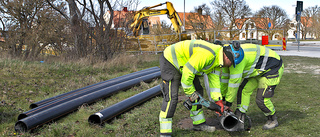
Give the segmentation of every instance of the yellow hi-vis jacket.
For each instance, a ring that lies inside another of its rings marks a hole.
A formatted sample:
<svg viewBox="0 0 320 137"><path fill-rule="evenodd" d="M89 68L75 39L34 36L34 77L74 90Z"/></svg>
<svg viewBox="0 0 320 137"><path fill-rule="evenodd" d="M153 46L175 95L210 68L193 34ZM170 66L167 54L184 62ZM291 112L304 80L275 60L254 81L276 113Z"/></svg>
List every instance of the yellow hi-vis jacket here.
<svg viewBox="0 0 320 137"><path fill-rule="evenodd" d="M259 75L266 76L271 74L271 75L278 71L279 69L282 65L282 61L279 55L274 51L270 49L260 45L250 44L242 44L241 47L243 48L244 52L244 59L238 64L237 64L235 68L232 66L228 68L223 68L222 70L221 83L221 92L223 97L225 97L226 101L232 103L234 100L237 94L238 89L241 83L243 78L249 78L254 77Z"/></svg>
<svg viewBox="0 0 320 137"><path fill-rule="evenodd" d="M165 58L182 74L181 80L181 84L184 90L185 94L190 95L195 91L195 86L194 88L193 81L196 75L202 75L207 74L208 78L209 86L210 90L210 94L213 100L216 101L221 100L220 81L219 77L221 68L223 64L223 49L220 45L216 45L202 40L185 40L172 45L166 48L163 53Z"/></svg>

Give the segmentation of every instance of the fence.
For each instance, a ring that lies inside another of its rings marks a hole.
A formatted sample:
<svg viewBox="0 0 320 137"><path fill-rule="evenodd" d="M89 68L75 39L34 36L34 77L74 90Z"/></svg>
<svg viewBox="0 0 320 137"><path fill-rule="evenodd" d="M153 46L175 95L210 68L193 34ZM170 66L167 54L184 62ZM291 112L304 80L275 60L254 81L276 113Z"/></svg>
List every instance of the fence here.
<svg viewBox="0 0 320 137"><path fill-rule="evenodd" d="M224 44L228 44L235 40L240 42L241 44L245 43L262 44L262 36L268 35L272 35L271 37L269 36L269 42L268 46L273 49L279 50L282 49L282 39L285 35L284 29L253 29L241 30L223 30L201 31L197 32L191 31L178 34L173 34L151 35L142 35L137 38L131 37L127 39L130 40L129 45L126 45L127 52L134 53L144 54L145 53L154 53L156 54L163 51L166 47L177 42L185 40L200 39L205 40L210 42L214 42L214 40L220 40Z"/></svg>

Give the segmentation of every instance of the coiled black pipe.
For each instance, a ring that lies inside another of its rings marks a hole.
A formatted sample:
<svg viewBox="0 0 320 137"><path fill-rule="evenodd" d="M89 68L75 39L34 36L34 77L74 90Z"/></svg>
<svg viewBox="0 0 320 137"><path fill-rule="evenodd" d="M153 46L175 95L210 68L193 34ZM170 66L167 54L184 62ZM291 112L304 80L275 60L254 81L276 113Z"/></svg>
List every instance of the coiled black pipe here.
<svg viewBox="0 0 320 137"><path fill-rule="evenodd" d="M160 71L160 68L158 67L153 67L151 68L150 68L139 71L125 75L112 79L101 82L94 84L78 89L62 94L46 99L36 102L31 104L30 107L32 109L47 103L64 97L68 96L72 94L89 90L91 90L91 87L105 87L100 85L102 85L108 82L117 82L119 83L125 81L148 74L151 74L153 72Z"/></svg>
<svg viewBox="0 0 320 137"><path fill-rule="evenodd" d="M160 85L159 85L145 91L135 95L122 101L96 113L91 115L88 119L88 122L91 123L95 124L99 124L101 125L105 121L111 120L111 119L140 104L145 102L150 99L161 94Z"/></svg>
<svg viewBox="0 0 320 137"><path fill-rule="evenodd" d="M29 116L33 115L49 108L63 103L73 99L90 93L107 87L113 85L133 79L138 77L145 76L145 75L157 72L161 72L157 69L152 69L154 70L144 71L140 73L137 73L133 75L130 75L126 77L116 78L107 82L101 83L102 84L97 84L94 86L89 87L85 89L79 90L77 92L73 92L72 94L64 96L59 96L61 97L57 98L54 100L40 106L32 109L23 113L19 114L18 119L19 120Z"/></svg>
<svg viewBox="0 0 320 137"><path fill-rule="evenodd" d="M160 72L156 72L151 74L130 80L102 89L74 99L58 105L52 107L40 112L20 120L15 124L15 130L18 132L25 132L32 129L63 116L74 111L78 109L78 107L84 104L90 104L100 99L110 96L115 93L122 90L127 89L138 84L143 81L145 82L149 82L153 80L155 78L159 78L160 76Z"/></svg>

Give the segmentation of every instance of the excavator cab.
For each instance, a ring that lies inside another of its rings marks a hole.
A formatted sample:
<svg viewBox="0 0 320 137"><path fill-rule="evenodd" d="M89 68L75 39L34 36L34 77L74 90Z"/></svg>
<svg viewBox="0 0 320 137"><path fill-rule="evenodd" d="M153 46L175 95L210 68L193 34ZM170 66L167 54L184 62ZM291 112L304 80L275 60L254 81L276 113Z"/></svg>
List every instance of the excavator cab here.
<svg viewBox="0 0 320 137"><path fill-rule="evenodd" d="M149 28L149 23L147 18L144 18L142 22L142 34L145 35L149 35L149 31L150 33Z"/></svg>

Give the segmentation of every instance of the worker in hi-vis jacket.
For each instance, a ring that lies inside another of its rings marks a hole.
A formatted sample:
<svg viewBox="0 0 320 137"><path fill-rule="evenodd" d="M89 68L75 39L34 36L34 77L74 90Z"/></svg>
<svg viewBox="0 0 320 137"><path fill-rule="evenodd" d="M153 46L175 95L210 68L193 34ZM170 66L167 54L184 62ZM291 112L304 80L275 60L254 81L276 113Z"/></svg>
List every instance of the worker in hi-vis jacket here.
<svg viewBox="0 0 320 137"><path fill-rule="evenodd" d="M274 128L278 126L278 122L275 113L275 108L271 100L274 95L274 91L276 87L279 83L282 75L284 66L281 57L274 51L264 46L252 44L241 44L241 46L244 51L244 59L235 67L226 67L222 69L221 84L221 93L225 102L226 108L231 106L233 102L237 95L237 108L235 112L239 119L244 120L246 112L248 111L250 101L250 97L253 91L257 91L256 100L256 104L262 111L267 118L267 122L263 127L265 130ZM239 128L243 130L244 126L243 124Z"/></svg>
<svg viewBox="0 0 320 137"><path fill-rule="evenodd" d="M219 79L221 67L228 67L240 63L243 57L243 51L239 43L238 48L231 44L224 47L201 40L186 40L174 44L166 48L160 58L160 66L162 82L161 83L161 90L163 93L163 101L159 117L160 127L160 136L172 136L172 121L178 101L178 93L180 85L181 85L186 95L192 102L197 102L199 98L193 101L190 97L196 93L203 95L203 90L198 77L206 74L208 78L210 96L215 103L212 104L217 105L222 113L224 107L220 90L220 79ZM190 116L193 121L193 130L201 131L214 132L216 127L207 125L202 109L202 105L193 105L190 111Z"/></svg>

